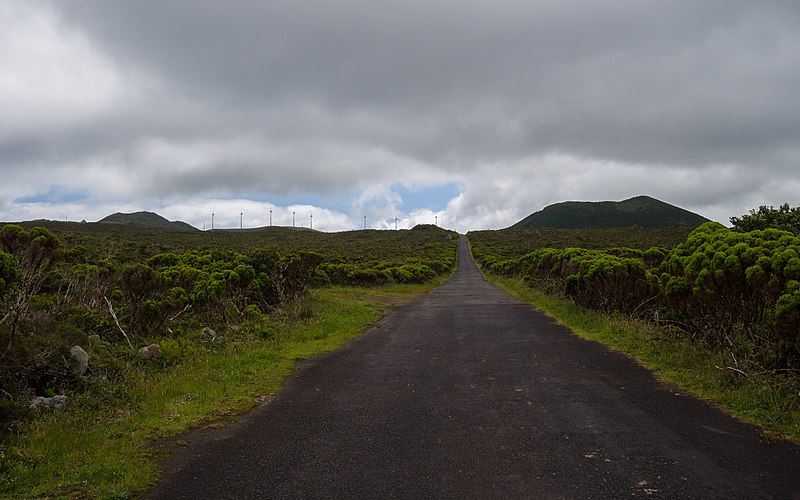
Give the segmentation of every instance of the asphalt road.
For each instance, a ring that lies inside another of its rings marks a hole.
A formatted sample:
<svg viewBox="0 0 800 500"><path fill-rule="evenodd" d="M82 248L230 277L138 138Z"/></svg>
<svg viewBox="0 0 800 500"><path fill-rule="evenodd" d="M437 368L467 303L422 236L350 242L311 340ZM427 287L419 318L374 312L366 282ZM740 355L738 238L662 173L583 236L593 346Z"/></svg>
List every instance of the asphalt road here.
<svg viewBox="0 0 800 500"><path fill-rule="evenodd" d="M341 351L304 363L279 394L238 422L224 429L197 432L186 437L190 445L178 449L166 464L166 475L148 498L541 498L800 498L800 446L763 440L757 429L731 419L706 404L657 382L650 373L629 359L573 335L570 331L484 281L468 254L462 236L458 272L444 285L409 305L398 308L376 327Z"/></svg>

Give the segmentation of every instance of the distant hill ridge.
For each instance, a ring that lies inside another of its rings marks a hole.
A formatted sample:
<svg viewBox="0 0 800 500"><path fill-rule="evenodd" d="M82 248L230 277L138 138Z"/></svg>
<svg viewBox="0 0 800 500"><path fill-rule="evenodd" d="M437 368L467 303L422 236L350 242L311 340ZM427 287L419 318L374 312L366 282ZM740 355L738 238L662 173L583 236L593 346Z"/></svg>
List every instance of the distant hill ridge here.
<svg viewBox="0 0 800 500"><path fill-rule="evenodd" d="M563 202L550 205L539 211L532 214L510 227L516 229L544 228L589 229L618 228L638 226L644 228L659 228L680 225L697 226L708 221L705 217L648 196L638 196L622 201L583 202L573 201Z"/></svg>
<svg viewBox="0 0 800 500"><path fill-rule="evenodd" d="M144 211L130 213L115 213L100 220L97 224L114 224L153 229L162 229L176 231L198 231L198 229L185 222L179 221L170 221L156 213Z"/></svg>

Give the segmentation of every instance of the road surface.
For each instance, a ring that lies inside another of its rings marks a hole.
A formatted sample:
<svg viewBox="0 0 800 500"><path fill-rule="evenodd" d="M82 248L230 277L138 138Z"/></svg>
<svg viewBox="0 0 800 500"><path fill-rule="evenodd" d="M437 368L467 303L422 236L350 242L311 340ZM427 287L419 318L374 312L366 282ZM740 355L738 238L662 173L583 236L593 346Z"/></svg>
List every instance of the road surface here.
<svg viewBox="0 0 800 500"><path fill-rule="evenodd" d="M629 359L598 344L579 339L567 329L484 281L460 238L459 270L451 279L431 293L392 312L388 318L341 351L305 363L274 398L228 428L193 433L165 464L166 474L148 498L636 498L800 498L800 446L763 440L757 429L731 419L706 404L657 382L650 373Z"/></svg>

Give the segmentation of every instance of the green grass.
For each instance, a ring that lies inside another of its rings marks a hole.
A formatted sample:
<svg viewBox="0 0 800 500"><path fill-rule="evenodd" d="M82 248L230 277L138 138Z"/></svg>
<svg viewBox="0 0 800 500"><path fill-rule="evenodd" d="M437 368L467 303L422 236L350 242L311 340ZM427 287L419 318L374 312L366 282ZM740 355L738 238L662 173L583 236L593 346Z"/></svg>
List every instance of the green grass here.
<svg viewBox="0 0 800 500"><path fill-rule="evenodd" d="M11 498L32 497L67 498L127 498L152 486L158 477L161 454L154 442L198 427L223 425L229 417L249 411L266 396L277 391L297 361L338 349L363 332L386 312L387 307L405 302L433 288L437 283L426 285L405 285L367 289L332 288L315 291L307 304L296 311L298 319L277 325L276 333L265 339L252 335L230 340L224 348L198 349L177 365L154 370L145 366L134 367L120 380L109 380L101 395L96 391L77 396L66 413L46 415L29 423L19 435L0 449L0 496Z"/></svg>
<svg viewBox="0 0 800 500"><path fill-rule="evenodd" d="M768 437L800 442L800 381L797 377L771 373L742 375L724 368L716 354L672 335L652 324L621 317L611 316L581 309L569 299L548 295L527 286L518 280L486 275L489 280L562 323L582 338L602 343L617 351L627 354L652 371L661 380L709 402L732 416L760 426Z"/></svg>

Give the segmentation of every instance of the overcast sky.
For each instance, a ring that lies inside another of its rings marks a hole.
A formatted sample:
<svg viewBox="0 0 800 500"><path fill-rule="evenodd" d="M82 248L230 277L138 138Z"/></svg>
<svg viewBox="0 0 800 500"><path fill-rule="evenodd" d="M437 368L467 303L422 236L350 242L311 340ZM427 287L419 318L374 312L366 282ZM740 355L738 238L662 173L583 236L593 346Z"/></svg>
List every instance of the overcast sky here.
<svg viewBox="0 0 800 500"><path fill-rule="evenodd" d="M621 200L644 193L722 222L761 205L800 204L800 3L795 0L402 0L225 0L0 0L0 220L61 219L94 221L116 211L152 210L170 219L210 228L212 211L218 227L254 226L269 224L290 225L293 211L297 224L332 231L362 227L385 228L435 222L458 231L506 227L551 203L569 200Z"/></svg>

